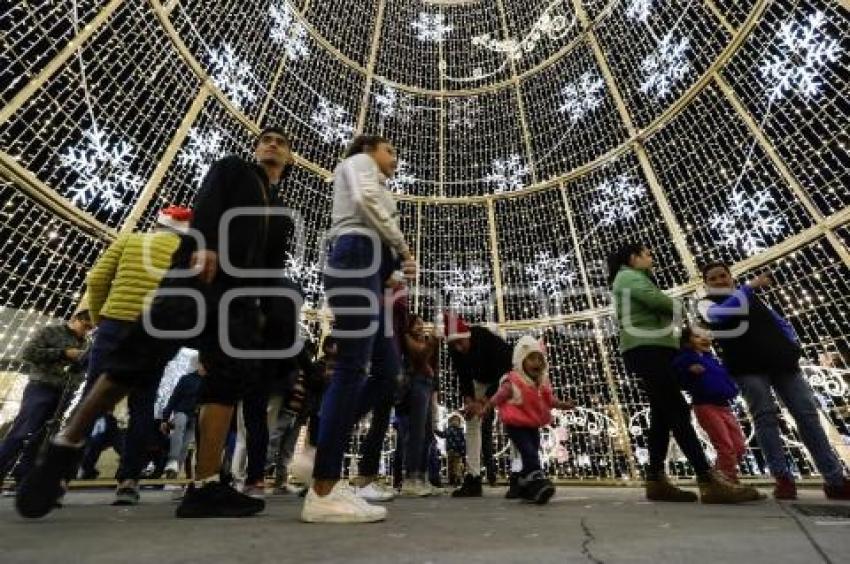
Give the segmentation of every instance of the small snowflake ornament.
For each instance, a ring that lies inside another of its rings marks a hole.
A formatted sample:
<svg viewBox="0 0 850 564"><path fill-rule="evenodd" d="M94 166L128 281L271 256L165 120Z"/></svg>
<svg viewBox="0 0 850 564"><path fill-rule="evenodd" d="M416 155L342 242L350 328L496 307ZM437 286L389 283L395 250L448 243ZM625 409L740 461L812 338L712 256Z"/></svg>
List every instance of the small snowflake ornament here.
<svg viewBox="0 0 850 564"><path fill-rule="evenodd" d="M446 36L454 30L453 26L447 25L444 21L444 15L440 13L434 13L420 12L416 20L410 24L417 32L417 39L421 41L430 42L442 42Z"/></svg>
<svg viewBox="0 0 850 564"><path fill-rule="evenodd" d="M297 21L293 10L288 2L273 2L269 8L269 16L271 20L270 38L276 44L283 46L286 56L291 62L309 58L310 52L307 42L308 34L304 25Z"/></svg>
<svg viewBox="0 0 850 564"><path fill-rule="evenodd" d="M210 75L217 88L223 92L238 109L243 109L244 105L256 101L257 94L249 84L255 80L252 69L247 63L237 56L233 47L225 42L220 48L212 50L209 56L209 62L211 69Z"/></svg>
<svg viewBox="0 0 850 564"><path fill-rule="evenodd" d="M519 189L524 187L524 180L530 173L530 168L524 164L518 154L512 154L508 158L503 160L499 159L494 160L491 167L491 172L483 179L489 184L493 186L494 192L499 193Z"/></svg>
<svg viewBox="0 0 850 564"><path fill-rule="evenodd" d="M719 234L721 244L731 248L740 248L748 257L769 247L776 238L786 233L787 226L784 216L776 213L775 200L767 190L759 190L752 194L747 194L745 190L736 187L727 199L727 207L725 211L713 214L709 219L709 226Z"/></svg>
<svg viewBox="0 0 850 564"><path fill-rule="evenodd" d="M673 85L683 79L691 69L690 63L687 58L687 53L690 49L688 37L676 39L672 32L668 32L660 41L655 51L646 57L640 66L645 78L640 87L641 92L659 99L663 99L671 93Z"/></svg>
<svg viewBox="0 0 850 564"><path fill-rule="evenodd" d="M599 107L602 103L602 92L604 92L604 82L594 71L586 71L575 81L569 84L561 91L564 99L557 111L567 114L573 124L577 123L586 115Z"/></svg>
<svg viewBox="0 0 850 564"><path fill-rule="evenodd" d="M355 129L354 125L350 120L348 113L341 106L334 104L320 96L318 104L311 118L311 122L316 126L320 139L326 143L337 143L344 146L352 139Z"/></svg>
<svg viewBox="0 0 850 564"><path fill-rule="evenodd" d="M613 226L621 221L631 219L639 213L641 202L646 198L646 188L637 182L626 172L613 179L606 179L597 186L596 193L596 201L591 207L591 212L597 216L601 225L606 226Z"/></svg>

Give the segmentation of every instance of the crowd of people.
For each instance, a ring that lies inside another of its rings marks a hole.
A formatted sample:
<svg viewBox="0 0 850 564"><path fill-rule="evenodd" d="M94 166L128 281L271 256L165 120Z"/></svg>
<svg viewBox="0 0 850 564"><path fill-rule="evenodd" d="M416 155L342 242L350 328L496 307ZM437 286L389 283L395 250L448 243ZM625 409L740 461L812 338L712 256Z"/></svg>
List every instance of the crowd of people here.
<svg viewBox="0 0 850 564"><path fill-rule="evenodd" d="M426 321L409 309L407 284L417 276L418 264L399 226L396 204L386 184L398 165L391 141L371 134L355 137L335 172L331 231L328 238L323 282L334 326L317 351L297 335L302 290L283 275L286 251L296 228L286 215L287 176L293 162L290 139L283 130L270 126L259 134L252 162L232 155L211 165L191 208L169 207L160 214L155 231L120 235L88 274L87 307L64 325L42 328L23 351L31 373L18 416L0 449L0 479L14 466L17 510L25 517L41 518L59 504L72 477L95 477L97 456L111 445L120 455L116 504L139 503L139 480L152 458L149 447L152 429L165 443L155 456L166 479L188 478L175 514L179 517L243 517L262 512L269 478L273 493L288 493L293 474L302 485L304 522L347 523L381 521L388 515L385 503L396 496L425 497L440 493L439 463L435 465L435 434L445 438L448 478L454 498L482 497L484 479L496 485L492 432L496 415L510 440L513 462L506 496L544 505L556 491L540 460L541 430L552 422L552 410L574 409L571 398L557 398L549 379L548 344L523 335L513 347L494 331L445 311L439 331L426 331ZM702 269L708 296L698 304L700 317L683 328L684 306L654 285L651 249L639 243L624 245L609 258L610 280L624 364L638 379L650 403L646 497L657 502L749 503L765 497L739 480L738 465L747 445L729 403L742 392L781 500L797 497L780 436L775 392L788 409L825 482L826 497L850 500L850 483L820 424L813 395L800 371L801 346L789 323L766 305L758 290L773 283L767 275L737 287L727 264L713 262ZM196 368L179 380L158 420L153 411L165 366L184 345L200 351ZM696 473L699 495L677 486L664 473L671 432ZM457 377L463 405L442 430L434 423L440 377ZM380 477L381 450L392 423L397 435L392 486ZM691 409L718 453L715 467L710 464L692 425ZM85 378L83 396L60 430L59 421L73 389ZM120 433L112 411L126 397L130 416L127 430ZM369 428L356 453L350 453L353 427L368 417ZM453 374L440 375L439 354L445 345ZM346 455L359 459L355 476L344 475ZM304 437L300 459L294 455L300 437ZM95 326L90 346L85 335Z"/></svg>

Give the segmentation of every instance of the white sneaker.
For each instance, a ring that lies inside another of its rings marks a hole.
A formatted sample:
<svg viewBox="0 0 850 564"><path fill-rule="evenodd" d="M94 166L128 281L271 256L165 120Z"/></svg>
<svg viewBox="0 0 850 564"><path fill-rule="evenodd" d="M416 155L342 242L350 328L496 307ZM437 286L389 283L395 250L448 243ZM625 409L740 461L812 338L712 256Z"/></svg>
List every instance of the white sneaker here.
<svg viewBox="0 0 850 564"><path fill-rule="evenodd" d="M388 502L393 500L395 496L395 492L391 488L376 481L374 481L364 487L356 488L356 492L357 496L367 501L376 502Z"/></svg>
<svg viewBox="0 0 850 564"><path fill-rule="evenodd" d="M434 493L430 485L422 480L412 479L408 479L403 482L401 491L401 495L407 497L427 497L435 494Z"/></svg>
<svg viewBox="0 0 850 564"><path fill-rule="evenodd" d="M364 523L381 521L386 518L387 512L385 508L368 504L365 500L358 497L344 481L338 481L329 494L323 497L316 494L311 487L306 496L301 515L302 521L312 523Z"/></svg>

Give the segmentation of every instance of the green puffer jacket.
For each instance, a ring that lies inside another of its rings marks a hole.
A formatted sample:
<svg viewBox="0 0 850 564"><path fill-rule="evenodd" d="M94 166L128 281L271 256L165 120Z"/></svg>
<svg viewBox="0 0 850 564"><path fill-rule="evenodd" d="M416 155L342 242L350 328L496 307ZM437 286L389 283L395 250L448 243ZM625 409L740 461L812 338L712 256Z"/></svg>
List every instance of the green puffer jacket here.
<svg viewBox="0 0 850 564"><path fill-rule="evenodd" d="M623 266L616 275L613 285L615 312L619 325L621 351L625 352L640 346L658 346L679 349L679 328L682 318L682 303L662 293L644 271Z"/></svg>
<svg viewBox="0 0 850 564"><path fill-rule="evenodd" d="M107 249L91 270L87 278L87 296L89 309L93 322L97 323L101 317L129 321L137 319L145 304L145 298L158 288L160 281L171 264L173 254L180 244L180 235L169 231L159 231L150 233L138 233L122 235Z"/></svg>
<svg viewBox="0 0 850 564"><path fill-rule="evenodd" d="M38 331L32 339L23 349L22 357L31 367L29 376L31 381L37 382L61 389L68 383L75 387L82 382L84 375L82 367L78 362L69 360L65 355L66 349L85 349L87 344L86 338L77 337L66 324L45 327Z"/></svg>

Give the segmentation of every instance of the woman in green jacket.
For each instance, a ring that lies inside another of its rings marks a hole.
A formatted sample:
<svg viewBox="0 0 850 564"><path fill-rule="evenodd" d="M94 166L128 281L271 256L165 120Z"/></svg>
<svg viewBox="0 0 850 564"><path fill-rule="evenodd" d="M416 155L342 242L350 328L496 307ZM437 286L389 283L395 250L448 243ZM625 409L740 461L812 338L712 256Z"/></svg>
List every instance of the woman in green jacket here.
<svg viewBox="0 0 850 564"><path fill-rule="evenodd" d="M643 244L627 244L608 257L609 280L612 285L615 311L618 322L621 349L627 370L637 375L650 404L650 426L648 432L649 465L646 476L646 494L648 499L658 501L692 502L698 500L695 494L678 488L669 482L665 474L665 465L671 430L681 450L696 471L702 503L735 503L759 499L759 494L755 489L732 485L712 470L691 422L690 407L681 392L672 369L672 361L679 348L678 332L681 326L683 308L681 302L662 293L649 276L654 265L650 250Z"/></svg>

